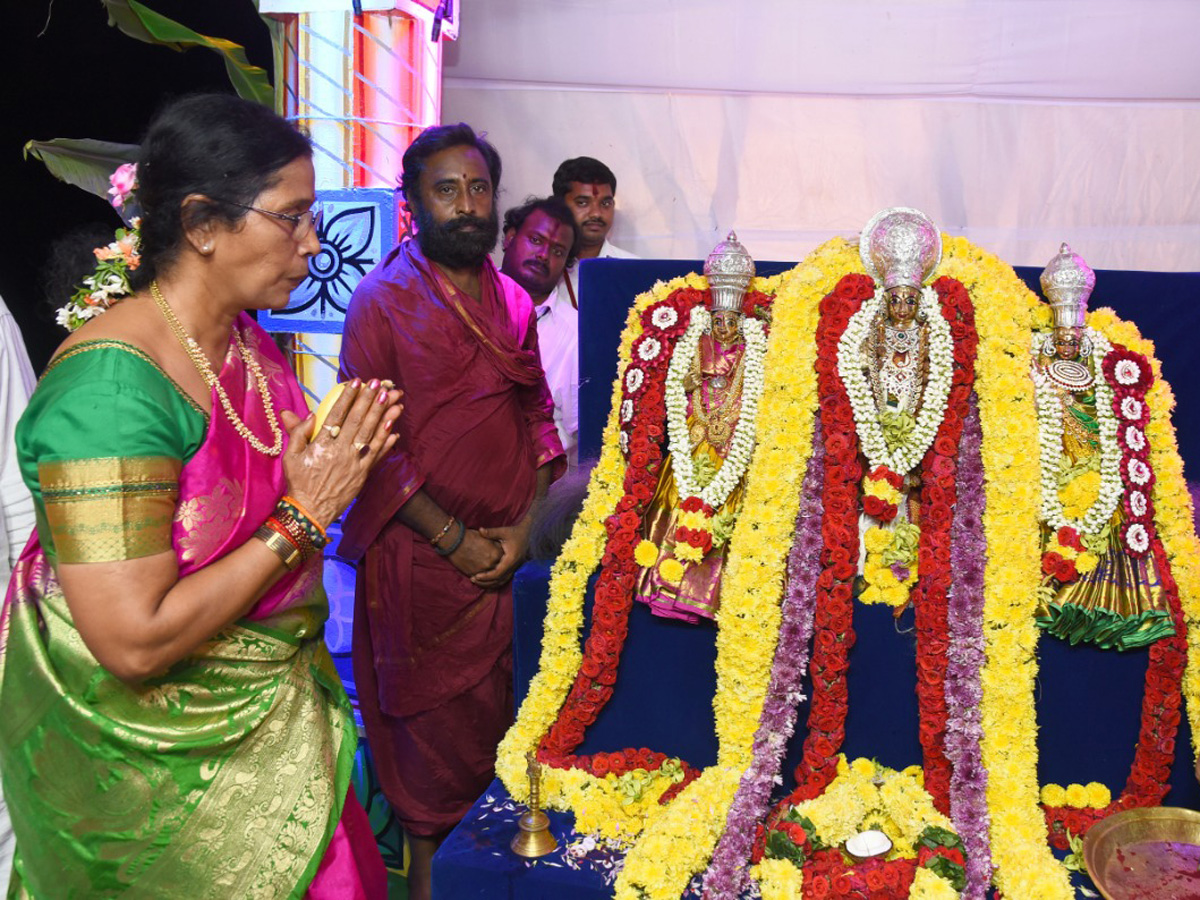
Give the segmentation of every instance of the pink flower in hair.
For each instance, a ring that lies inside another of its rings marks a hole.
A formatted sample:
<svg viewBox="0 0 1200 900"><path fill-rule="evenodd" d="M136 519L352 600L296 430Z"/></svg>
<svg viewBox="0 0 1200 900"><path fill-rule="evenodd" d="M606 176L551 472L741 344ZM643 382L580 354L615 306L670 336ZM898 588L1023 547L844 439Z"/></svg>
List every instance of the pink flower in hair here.
<svg viewBox="0 0 1200 900"><path fill-rule="evenodd" d="M118 167L110 178L110 187L108 191L113 206L119 209L123 207L129 196L137 188L137 166L133 163L127 163Z"/></svg>

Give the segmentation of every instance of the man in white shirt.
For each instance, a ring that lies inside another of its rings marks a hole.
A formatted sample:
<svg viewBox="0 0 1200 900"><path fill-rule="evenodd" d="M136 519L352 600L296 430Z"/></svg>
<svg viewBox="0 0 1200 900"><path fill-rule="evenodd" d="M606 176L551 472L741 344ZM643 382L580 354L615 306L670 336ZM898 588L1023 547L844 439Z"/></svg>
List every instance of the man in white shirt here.
<svg viewBox="0 0 1200 900"><path fill-rule="evenodd" d="M7 590L10 573L33 529L34 513L32 498L21 477L14 445L14 430L35 385L35 378L19 328L4 302L0 298L0 589ZM5 803L0 795L0 895L6 895L14 846L13 834Z"/></svg>
<svg viewBox="0 0 1200 900"><path fill-rule="evenodd" d="M553 397L555 424L571 467L577 464L578 426L578 313L570 293L561 289L564 270L574 262L579 242L579 230L570 210L559 198L530 199L505 214L501 272L515 280L530 296L536 307L539 348L543 367Z"/></svg>

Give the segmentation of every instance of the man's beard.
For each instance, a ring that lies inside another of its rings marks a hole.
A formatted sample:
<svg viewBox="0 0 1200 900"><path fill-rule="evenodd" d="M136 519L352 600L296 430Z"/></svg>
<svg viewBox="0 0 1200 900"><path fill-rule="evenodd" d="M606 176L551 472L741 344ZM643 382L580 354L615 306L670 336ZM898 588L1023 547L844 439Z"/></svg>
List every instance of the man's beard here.
<svg viewBox="0 0 1200 900"><path fill-rule="evenodd" d="M422 252L427 258L453 269L477 268L482 264L496 244L499 233L499 219L494 203L489 218L461 216L439 225L430 213L418 202L413 204L414 217L418 228L417 238ZM473 232L461 230L469 225L479 229Z"/></svg>

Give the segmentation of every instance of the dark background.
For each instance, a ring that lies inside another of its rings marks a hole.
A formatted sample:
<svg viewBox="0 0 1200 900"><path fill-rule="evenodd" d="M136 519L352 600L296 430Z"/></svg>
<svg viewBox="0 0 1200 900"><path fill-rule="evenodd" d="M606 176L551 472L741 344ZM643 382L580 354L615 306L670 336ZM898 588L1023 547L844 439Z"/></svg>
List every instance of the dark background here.
<svg viewBox="0 0 1200 900"><path fill-rule="evenodd" d="M0 180L5 210L0 219L0 294L21 326L35 370L39 372L66 333L54 323L54 311L66 298L46 299L42 285L51 242L72 230L94 222L114 230L121 221L104 201L53 178L39 160L22 158L25 141L69 137L136 143L153 113L168 99L197 91L232 92L220 55L200 47L180 53L164 47L142 43L107 25L107 12L98 0L14 0L5 4L5 51L0 60L0 79ZM205 35L231 40L245 46L250 62L271 71L272 58L269 33L250 0L147 0L148 7Z"/></svg>

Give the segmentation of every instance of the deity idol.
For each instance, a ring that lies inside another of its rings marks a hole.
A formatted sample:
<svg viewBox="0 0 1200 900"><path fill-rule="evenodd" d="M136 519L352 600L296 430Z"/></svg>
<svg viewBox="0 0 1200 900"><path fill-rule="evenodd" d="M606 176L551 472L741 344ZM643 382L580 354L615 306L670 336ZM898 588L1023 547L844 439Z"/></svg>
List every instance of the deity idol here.
<svg viewBox="0 0 1200 900"><path fill-rule="evenodd" d="M875 294L851 319L838 346L838 372L848 391L861 448L868 462L859 527L861 541L857 568L863 577L861 597L865 602L885 602L902 609L917 575L918 522L910 497L921 483L916 471L943 419L951 385L953 348L949 327L940 312L938 296L927 284L941 259L941 237L935 225L924 213L909 208L893 208L877 214L864 229L860 241L860 257L878 287Z"/></svg>
<svg viewBox="0 0 1200 900"><path fill-rule="evenodd" d="M1136 484L1138 451L1145 451L1145 402L1124 389L1113 365L1110 379L1102 362L1115 352L1102 333L1084 325L1088 300L1096 282L1094 272L1065 242L1041 275L1041 286L1053 312L1053 329L1036 336L1030 351L1038 405L1042 494L1043 582L1039 590L1038 625L1071 642L1087 641L1106 648L1128 649L1147 645L1174 631L1154 556L1146 552L1145 525L1139 533L1135 519L1147 516L1150 484ZM1114 407L1114 390L1123 393ZM1136 446L1123 448L1131 439Z"/></svg>
<svg viewBox="0 0 1200 900"><path fill-rule="evenodd" d="M762 322L744 316L742 304L756 267L733 232L710 253L704 267L711 291L711 311L699 307L692 311L691 323L674 350L666 381L667 423L670 448L644 519L644 539L638 551L639 575L636 596L657 615L692 622L713 618L717 609L725 552L744 494L744 476L753 447L755 406L762 387L762 361L767 344Z"/></svg>

